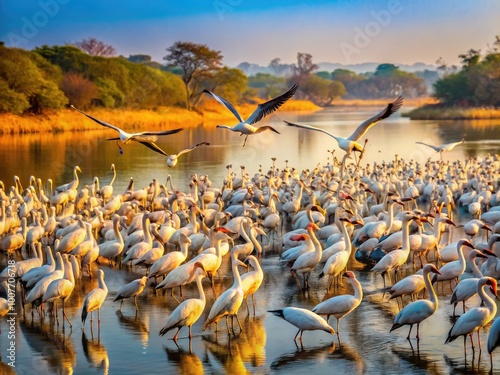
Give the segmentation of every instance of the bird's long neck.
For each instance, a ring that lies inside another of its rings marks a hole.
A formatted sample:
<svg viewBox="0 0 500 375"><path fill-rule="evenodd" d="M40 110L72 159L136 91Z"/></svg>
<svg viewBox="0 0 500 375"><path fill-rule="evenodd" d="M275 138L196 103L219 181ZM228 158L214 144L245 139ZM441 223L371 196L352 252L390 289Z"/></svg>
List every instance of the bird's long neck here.
<svg viewBox="0 0 500 375"><path fill-rule="evenodd" d="M185 259L186 259L188 255L188 251L189 243L187 242L183 242L181 243L180 244L180 249L182 254L184 258Z"/></svg>
<svg viewBox="0 0 500 375"><path fill-rule="evenodd" d="M104 274L102 273L101 272L99 278L98 282L99 288L103 289L107 294L108 290L108 289L105 282L104 281Z"/></svg>
<svg viewBox="0 0 500 375"><path fill-rule="evenodd" d="M65 266L64 273L64 278L71 282L73 285L75 282L74 277L73 268L71 263L67 257L65 257L64 262L64 268Z"/></svg>
<svg viewBox="0 0 500 375"><path fill-rule="evenodd" d="M79 181L78 172L77 174L77 170L75 167L74 172L74 181L76 182L76 186L78 186Z"/></svg>
<svg viewBox="0 0 500 375"><path fill-rule="evenodd" d="M245 218L241 224L240 230L240 234L246 242L247 243L253 244L253 243L249 237L248 234L249 226L249 222L247 218Z"/></svg>
<svg viewBox="0 0 500 375"><path fill-rule="evenodd" d="M150 221L146 214L143 214L147 217L143 220L144 241L147 242L150 246L151 247L152 245L152 239L149 226L150 226Z"/></svg>
<svg viewBox="0 0 500 375"><path fill-rule="evenodd" d="M394 204L392 201L388 206L388 215L386 218L386 228L384 234L385 235L389 234L391 230L393 224L394 216Z"/></svg>
<svg viewBox="0 0 500 375"><path fill-rule="evenodd" d="M482 278L483 276L476 263L476 257L474 256L472 257L470 257L470 267L475 278Z"/></svg>
<svg viewBox="0 0 500 375"><path fill-rule="evenodd" d="M47 264L50 265L54 265L54 256L53 256L51 248L48 245L46 250L47 256Z"/></svg>
<svg viewBox="0 0 500 375"><path fill-rule="evenodd" d="M345 222L341 221L342 232L343 234L345 245L345 250L350 256L352 249L352 247L349 234L347 230L347 227Z"/></svg>
<svg viewBox="0 0 500 375"><path fill-rule="evenodd" d="M459 245L461 246L458 246L457 250L459 258L459 261L461 265L465 268L465 257L463 251L463 245Z"/></svg>
<svg viewBox="0 0 500 375"><path fill-rule="evenodd" d="M411 221L409 219L408 221L404 221L402 227L403 237L402 246L402 250L409 253L410 249L409 230L410 225Z"/></svg>
<svg viewBox="0 0 500 375"><path fill-rule="evenodd" d="M62 257L59 252L56 256L56 266L55 271L61 271L64 275L64 264L62 258Z"/></svg>
<svg viewBox="0 0 500 375"><path fill-rule="evenodd" d="M241 288L242 286L241 278L240 275L237 264L233 264L232 267L233 274L234 280L233 287Z"/></svg>
<svg viewBox="0 0 500 375"><path fill-rule="evenodd" d="M206 298L202 284L202 280L204 276L203 274L199 274L196 278L196 282L200 298L199 298L205 305L206 301Z"/></svg>
<svg viewBox="0 0 500 375"><path fill-rule="evenodd" d="M118 220L115 220L113 224L113 228L115 236L115 238L118 242L123 244L124 242L121 233L118 228L119 223Z"/></svg>
<svg viewBox="0 0 500 375"><path fill-rule="evenodd" d="M312 228L308 228L308 232L312 241L314 245L315 249L316 252L319 253L319 257L321 258L322 254L322 248L321 244L317 238Z"/></svg>
<svg viewBox="0 0 500 375"><path fill-rule="evenodd" d="M429 300L432 302L434 311L436 311L438 307L438 301L437 296L430 279L430 272L428 271L424 271L424 281L426 288L429 293Z"/></svg>
<svg viewBox="0 0 500 375"><path fill-rule="evenodd" d="M249 236L251 241L258 253L259 254L263 253L262 252L262 247L258 240L257 239L253 231L251 225L249 228Z"/></svg>
<svg viewBox="0 0 500 375"><path fill-rule="evenodd" d="M484 303L486 307L490 312L490 316L491 318L495 316L497 311L497 306L494 300L493 299L485 290L486 285L482 285L478 290L478 293L480 297Z"/></svg>
<svg viewBox="0 0 500 375"><path fill-rule="evenodd" d="M111 168L113 169L113 177L109 185L112 186L115 180L116 176L116 171L115 167Z"/></svg>
<svg viewBox="0 0 500 375"><path fill-rule="evenodd" d="M350 278L350 280L354 290L354 295L356 299L356 300L361 301L363 297L363 293L361 285L359 281L355 278Z"/></svg>
<svg viewBox="0 0 500 375"><path fill-rule="evenodd" d="M251 259L250 262L251 265L254 269L257 274L263 275L263 271L261 266L259 262L257 260L250 258Z"/></svg>

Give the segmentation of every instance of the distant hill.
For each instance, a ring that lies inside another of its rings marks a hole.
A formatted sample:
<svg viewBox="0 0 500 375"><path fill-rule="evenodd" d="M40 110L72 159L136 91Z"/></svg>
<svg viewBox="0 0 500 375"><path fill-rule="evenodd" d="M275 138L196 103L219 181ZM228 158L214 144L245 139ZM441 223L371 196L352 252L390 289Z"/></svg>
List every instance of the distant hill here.
<svg viewBox="0 0 500 375"><path fill-rule="evenodd" d="M357 73L374 72L380 63L373 62L369 62L357 64L351 64L347 65L339 63L322 62L317 65L319 66L318 71L327 71L331 72L337 69L346 69L351 70ZM242 70L246 75L250 76L259 73L266 73L275 74L268 66L262 66L254 63L242 62L235 67ZM428 70L435 71L438 66L419 62L417 62L411 65L394 63L402 70L410 72L414 72ZM288 74L288 70L284 69L282 75Z"/></svg>

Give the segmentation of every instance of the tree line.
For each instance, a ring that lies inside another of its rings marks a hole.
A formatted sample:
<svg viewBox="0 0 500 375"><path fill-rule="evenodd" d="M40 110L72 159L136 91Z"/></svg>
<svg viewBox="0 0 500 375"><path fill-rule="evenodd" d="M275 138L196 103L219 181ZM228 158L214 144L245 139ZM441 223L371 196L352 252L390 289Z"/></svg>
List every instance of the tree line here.
<svg viewBox="0 0 500 375"><path fill-rule="evenodd" d="M484 55L478 49L470 49L465 53L459 55L461 62L461 69L454 66L448 66L441 58L439 59L440 65L439 69L442 76L434 85L434 96L439 99L441 104L448 106L477 107L500 107L500 36L496 36L492 45Z"/></svg>
<svg viewBox="0 0 500 375"><path fill-rule="evenodd" d="M380 64L374 73L360 74L344 69L338 69L332 72L319 71L310 53L298 53L296 64L282 64L279 58L273 59L269 65L274 74L258 74L247 77L242 70L224 65L222 53L202 44L179 41L166 49L165 64L154 62L149 55L116 56L116 50L111 46L93 38L65 45L39 46L30 51L17 48L9 48L0 42L0 112L41 114L44 110L63 108L71 104L84 109L94 106L110 108L142 108L153 109L160 106L178 106L196 110L206 88L234 103L250 103L275 97L296 82L300 86L295 98L310 100L321 106L327 106L338 97L373 98L386 98L401 95L412 97L427 95L427 89L423 78L413 73L402 71L394 64Z"/></svg>

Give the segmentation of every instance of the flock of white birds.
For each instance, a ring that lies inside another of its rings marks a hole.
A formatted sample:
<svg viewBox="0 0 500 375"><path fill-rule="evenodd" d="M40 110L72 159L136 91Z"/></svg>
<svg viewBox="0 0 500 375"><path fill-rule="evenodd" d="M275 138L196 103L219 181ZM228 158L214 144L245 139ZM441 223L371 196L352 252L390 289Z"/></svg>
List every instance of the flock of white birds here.
<svg viewBox="0 0 500 375"><path fill-rule="evenodd" d="M318 330L339 335L341 319L363 303L363 291L356 272L375 272L383 276L385 288L380 293L390 293L401 308L390 331L409 325L408 340L413 326L417 326L416 338L420 341L420 324L439 309L435 286L449 281L454 307L461 301L463 313L450 328L446 343L463 336L465 353L468 335L474 348L473 334L489 324L496 317L497 280L500 276L500 173L500 162L496 156L451 162L440 160L421 164L396 158L388 163L360 166L364 147L358 142L370 127L398 110L402 104L400 97L378 114L366 121L348 138L334 137L345 154L341 161L335 159L327 165L301 171L288 166L279 169L274 158L267 173L258 172L251 178L242 166L241 178L230 167L221 188L215 187L207 176L193 176L186 192L174 189L170 178L162 185L155 179L145 189L135 189L133 179L124 192L118 193L112 188L117 172L112 164L113 180L103 187L96 176L91 184L81 186L78 165L74 169L74 180L53 189L51 180L45 184L33 176L25 189L17 176L9 189L0 183L0 247L3 265L9 259L16 259L15 267L6 267L0 274L0 279L7 293L12 279L18 280L19 302L23 309L43 320L48 314L58 316L58 301L62 306L62 317L71 325L65 313L65 303L71 296L76 284L97 275L99 285L87 295L81 307L82 330L89 313L91 325L96 310L99 326L101 305L109 302L102 264L120 268L129 265L145 275L116 291L115 301L133 300L138 311L137 297L146 290L167 291L180 303L169 315L159 335L175 330L173 341L184 326L192 339L192 326L204 314L207 298L203 281L207 277L214 293L223 258L229 258L234 284L217 297L202 328L219 330L219 322L224 318L228 335L244 328L237 317L245 300L251 299L254 315L256 310L255 294L266 279L266 270L261 267L261 257L278 256L282 265L297 281L297 289L302 292L310 288L309 278L313 272L323 280L326 291L337 290L344 277L351 283L353 293L330 295L311 310L290 306L268 311L295 326L301 345L303 331ZM285 94L259 106L245 123L230 103L210 92L212 96L230 110L240 122L233 130L247 136L261 131L251 125L277 109L296 92L296 85ZM491 355L500 337L500 318L489 327L487 350ZM452 226L463 232L463 239L448 244L443 236ZM154 140L123 133L113 126L124 143L134 139L154 145ZM195 282L199 295L185 299L182 287ZM473 219L461 225L455 223L457 210L465 211ZM0 315L5 316L10 308L7 298L0 298ZM466 307L467 300L478 293L482 305ZM288 123L288 125L327 133L313 126ZM348 156L359 151L359 161L348 163ZM462 142L436 149L441 154ZM402 279L402 270L420 270ZM329 323L331 316L336 317L336 330ZM405 305L405 295L412 301Z"/></svg>

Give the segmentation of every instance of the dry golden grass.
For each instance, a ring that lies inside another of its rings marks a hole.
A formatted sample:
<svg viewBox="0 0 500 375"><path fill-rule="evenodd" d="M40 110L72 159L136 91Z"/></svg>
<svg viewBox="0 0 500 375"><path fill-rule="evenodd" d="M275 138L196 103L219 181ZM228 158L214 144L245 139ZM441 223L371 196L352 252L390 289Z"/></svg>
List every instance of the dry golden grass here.
<svg viewBox="0 0 500 375"><path fill-rule="evenodd" d="M412 119L425 120L446 120L475 119L500 119L500 108L485 107L473 108L452 107L434 106L431 105L418 108L405 114L404 115Z"/></svg>

